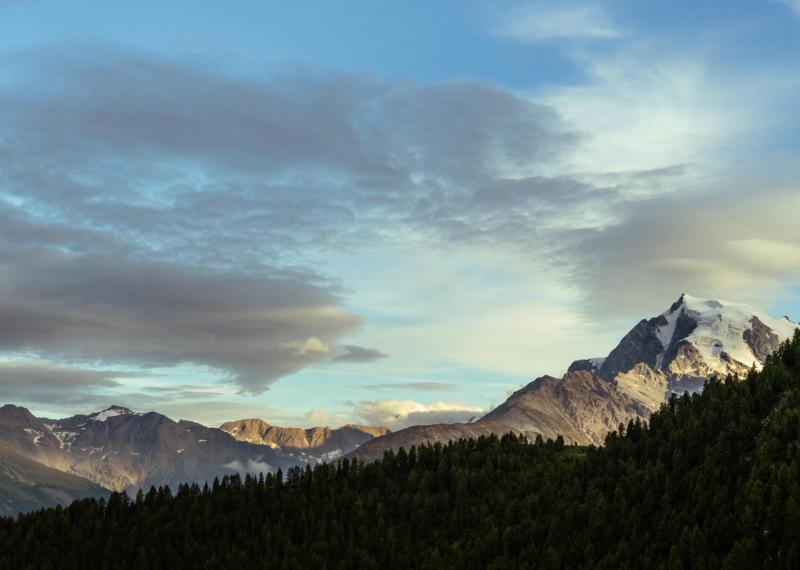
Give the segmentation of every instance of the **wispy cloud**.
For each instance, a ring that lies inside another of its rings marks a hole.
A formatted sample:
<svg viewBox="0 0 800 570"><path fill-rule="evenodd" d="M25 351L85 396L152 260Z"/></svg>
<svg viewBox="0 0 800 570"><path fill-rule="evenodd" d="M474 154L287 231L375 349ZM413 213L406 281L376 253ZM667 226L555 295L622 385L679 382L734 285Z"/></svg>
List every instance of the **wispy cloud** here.
<svg viewBox="0 0 800 570"><path fill-rule="evenodd" d="M333 360L336 362L358 362L356 363L369 362L388 357L389 355L379 350L375 349L346 344L341 346L341 353L336 356Z"/></svg>
<svg viewBox="0 0 800 570"><path fill-rule="evenodd" d="M457 389L458 385L453 383L437 382L413 382L391 383L373 384L364 386L365 389L376 391L397 390L439 391L453 391Z"/></svg>
<svg viewBox="0 0 800 570"><path fill-rule="evenodd" d="M551 0L543 0L519 7L503 17L503 21L496 31L498 35L523 42L535 43L551 40L574 39L610 39L619 37L623 34L613 23L601 4L588 2L558 2Z"/></svg>
<svg viewBox="0 0 800 570"><path fill-rule="evenodd" d="M778 1L786 6L791 10L800 16L800 0L776 0Z"/></svg>
<svg viewBox="0 0 800 570"><path fill-rule="evenodd" d="M93 402L97 393L120 387L119 381L131 376L130 372L101 369L84 369L77 367L38 361L0 361L0 401L19 403L55 404L64 403L75 405L83 405Z"/></svg>

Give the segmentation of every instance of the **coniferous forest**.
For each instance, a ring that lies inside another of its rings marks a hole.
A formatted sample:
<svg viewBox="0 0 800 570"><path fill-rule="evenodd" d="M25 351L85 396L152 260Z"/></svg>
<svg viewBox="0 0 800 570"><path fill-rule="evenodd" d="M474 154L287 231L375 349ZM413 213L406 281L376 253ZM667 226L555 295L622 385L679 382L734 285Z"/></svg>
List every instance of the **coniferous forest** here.
<svg viewBox="0 0 800 570"><path fill-rule="evenodd" d="M364 569L657 568L800 568L800 333L769 359L762 372L751 372L745 380L711 380L701 394L671 398L647 425L632 423L609 435L603 448L564 447L563 441L529 442L512 434L387 453L382 461L366 465L348 461L255 478L232 476L205 486L152 489L133 498L115 493L108 501L91 499L0 521L0 569L90 568L185 569L219 568Z"/></svg>

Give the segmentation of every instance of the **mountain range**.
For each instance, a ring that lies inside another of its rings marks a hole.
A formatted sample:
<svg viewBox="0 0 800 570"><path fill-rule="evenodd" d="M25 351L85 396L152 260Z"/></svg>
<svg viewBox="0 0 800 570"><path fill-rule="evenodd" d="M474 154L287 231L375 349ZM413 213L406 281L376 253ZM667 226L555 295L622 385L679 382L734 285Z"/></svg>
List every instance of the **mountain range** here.
<svg viewBox="0 0 800 570"><path fill-rule="evenodd" d="M634 419L646 420L674 393L699 391L712 375L742 375L752 368L760 368L769 354L795 333L799 326L786 317L777 319L744 304L697 298L684 294L661 315L639 321L606 357L575 360L562 377L542 376L515 392L504 403L472 423L417 425L395 432L379 427L348 425L335 429L320 427L305 429L274 426L260 419L245 419L224 423L219 429L184 420L176 421L155 412L139 413L118 405L98 412L61 419L39 418L23 407L8 405L0 407L0 512L9 514L108 492L193 481L202 482L233 472L258 473L350 457L368 461L380 458L386 450L484 435L512 432L532 438L563 438L566 443L601 445L607 433Z"/></svg>
<svg viewBox="0 0 800 570"><path fill-rule="evenodd" d="M60 419L37 418L26 408L13 405L0 406L0 511L8 514L59 503L67 503L76 498L124 490L132 492L155 485L175 485L189 481L205 482L235 472L256 473L333 460L351 451L364 442L388 431L384 428L350 425L337 429L321 428L301 429L270 426L261 420L240 420L215 428L184 420L176 421L156 412L138 413L121 406L113 406L99 412Z"/></svg>

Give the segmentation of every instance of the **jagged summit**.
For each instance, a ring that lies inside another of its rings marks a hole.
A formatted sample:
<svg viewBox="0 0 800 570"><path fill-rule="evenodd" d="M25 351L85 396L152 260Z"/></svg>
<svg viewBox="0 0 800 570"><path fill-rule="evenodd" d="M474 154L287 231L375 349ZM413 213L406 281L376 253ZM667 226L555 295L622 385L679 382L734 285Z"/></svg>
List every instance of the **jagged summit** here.
<svg viewBox="0 0 800 570"><path fill-rule="evenodd" d="M348 424L336 429L326 427L296 428L274 426L263 420L257 419L243 419L222 424L220 429L240 441L261 445L265 445L274 449L285 450L295 453L307 454L312 453L328 461L351 451L363 443L388 432L387 428Z"/></svg>
<svg viewBox="0 0 800 570"><path fill-rule="evenodd" d="M787 318L777 319L746 304L695 297L684 293L663 313L653 318L640 321L596 369L600 376L612 381L618 374L629 372L636 364L642 363L667 375L675 391L692 390L699 388L704 380L714 374L743 374L752 367L760 368L767 356L784 341L792 337L798 326Z"/></svg>

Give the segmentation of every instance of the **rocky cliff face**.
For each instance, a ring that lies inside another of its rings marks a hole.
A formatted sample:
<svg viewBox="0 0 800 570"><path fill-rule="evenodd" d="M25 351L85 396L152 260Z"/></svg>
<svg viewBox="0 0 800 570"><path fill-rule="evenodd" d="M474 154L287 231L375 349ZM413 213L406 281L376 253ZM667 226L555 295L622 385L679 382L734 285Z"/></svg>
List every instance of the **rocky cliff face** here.
<svg viewBox="0 0 800 570"><path fill-rule="evenodd" d="M274 426L260 419L243 419L223 424L220 429L238 440L279 450L292 456L303 457L315 460L331 460L346 454L366 442L389 432L388 428L349 424L337 429L325 427L316 427L307 429L280 427Z"/></svg>
<svg viewBox="0 0 800 570"><path fill-rule="evenodd" d="M470 424L415 426L369 441L350 455L368 460L380 457L383 450L492 433L512 432L554 438L561 434L568 443L601 444L607 432L632 419L646 420L671 394L702 389L704 382L712 375L741 375L753 367L759 368L768 356L795 333L799 326L787 318L775 319L746 305L704 299L683 295L659 316L640 321L623 338L607 357L576 360L561 379L547 376L536 379L478 421Z"/></svg>

